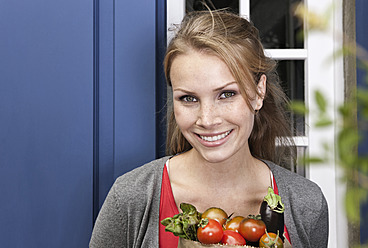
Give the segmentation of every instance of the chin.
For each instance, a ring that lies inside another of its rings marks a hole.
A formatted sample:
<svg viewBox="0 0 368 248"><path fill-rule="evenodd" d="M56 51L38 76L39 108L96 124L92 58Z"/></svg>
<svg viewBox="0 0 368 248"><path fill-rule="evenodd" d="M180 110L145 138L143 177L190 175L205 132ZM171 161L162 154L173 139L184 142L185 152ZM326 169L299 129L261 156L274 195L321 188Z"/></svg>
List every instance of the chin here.
<svg viewBox="0 0 368 248"><path fill-rule="evenodd" d="M232 157L230 156L232 155L224 154L221 152L217 151L214 151L210 152L199 152L199 156L200 156L206 161L210 163L220 163L225 161Z"/></svg>

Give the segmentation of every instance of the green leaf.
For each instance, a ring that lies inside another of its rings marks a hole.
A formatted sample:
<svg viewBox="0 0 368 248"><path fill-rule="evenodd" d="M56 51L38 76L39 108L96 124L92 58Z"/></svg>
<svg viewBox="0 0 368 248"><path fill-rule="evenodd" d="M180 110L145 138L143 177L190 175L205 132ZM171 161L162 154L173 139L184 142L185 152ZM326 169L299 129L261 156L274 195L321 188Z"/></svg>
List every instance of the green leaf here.
<svg viewBox="0 0 368 248"><path fill-rule="evenodd" d="M305 102L299 101L292 101L289 106L290 110L292 111L296 114L303 115L307 114L309 112L308 109L304 103Z"/></svg>
<svg viewBox="0 0 368 248"><path fill-rule="evenodd" d="M362 156L358 158L359 169L363 172L361 173L366 173L367 175L368 171L368 156Z"/></svg>
<svg viewBox="0 0 368 248"><path fill-rule="evenodd" d="M264 197L264 201L266 201L268 205L271 209L272 210L278 213L283 213L285 209L284 205L281 200L281 197L278 195L276 195L271 187L269 187L268 190L268 194Z"/></svg>
<svg viewBox="0 0 368 248"><path fill-rule="evenodd" d="M342 105L338 107L338 110L341 116L345 118L347 118L353 116L354 116L356 109L356 107L354 103L352 102L348 103L345 103Z"/></svg>
<svg viewBox="0 0 368 248"><path fill-rule="evenodd" d="M357 162L358 157L357 150L358 143L360 138L358 133L355 129L349 128L344 128L339 132L337 141L338 155L341 161L340 162L340 166L342 166L348 168L352 168Z"/></svg>
<svg viewBox="0 0 368 248"><path fill-rule="evenodd" d="M315 127L324 127L331 126L333 123L329 118L325 117L321 117L317 122L314 123Z"/></svg>
<svg viewBox="0 0 368 248"><path fill-rule="evenodd" d="M209 222L208 218L203 218L205 219L201 219L199 223L199 226L203 228L209 223Z"/></svg>
<svg viewBox="0 0 368 248"><path fill-rule="evenodd" d="M167 226L171 224L172 222L172 218L170 217L163 219L161 222L162 225Z"/></svg>
<svg viewBox="0 0 368 248"><path fill-rule="evenodd" d="M368 90L363 89L359 89L357 92L357 98L360 104L367 107L368 105Z"/></svg>
<svg viewBox="0 0 368 248"><path fill-rule="evenodd" d="M306 164L310 164L323 163L327 160L321 157L308 156L302 159L303 162L302 163Z"/></svg>
<svg viewBox="0 0 368 248"><path fill-rule="evenodd" d="M324 96L321 92L322 91L316 90L315 93L315 99L318 107L321 113L325 113L326 111L327 106L327 102Z"/></svg>
<svg viewBox="0 0 368 248"><path fill-rule="evenodd" d="M256 215L250 214L247 216L247 218L257 220L261 220L262 218L260 214Z"/></svg>
<svg viewBox="0 0 368 248"><path fill-rule="evenodd" d="M176 236L186 239L193 240L197 240L196 231L197 233L198 224L201 218L201 213L199 213L193 205L185 203L181 203L180 206L182 213L177 214L172 217L166 218L160 222L165 226L165 231L172 232Z"/></svg>
<svg viewBox="0 0 368 248"><path fill-rule="evenodd" d="M360 218L360 204L358 204L366 199L366 194L367 192L357 187L348 187L347 190L345 198L345 202L346 212L348 217L350 221L357 223L359 222Z"/></svg>
<svg viewBox="0 0 368 248"><path fill-rule="evenodd" d="M181 203L180 205L180 209L184 212L182 213L192 214L197 212L196 208L192 205L187 203Z"/></svg>

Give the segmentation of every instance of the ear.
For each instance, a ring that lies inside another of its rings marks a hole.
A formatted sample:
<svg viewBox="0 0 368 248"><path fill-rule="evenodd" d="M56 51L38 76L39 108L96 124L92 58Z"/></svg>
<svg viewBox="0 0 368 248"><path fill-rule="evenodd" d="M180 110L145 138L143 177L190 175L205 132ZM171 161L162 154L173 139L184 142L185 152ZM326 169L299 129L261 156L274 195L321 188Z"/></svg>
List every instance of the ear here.
<svg viewBox="0 0 368 248"><path fill-rule="evenodd" d="M254 110L260 110L262 108L263 104L263 100L265 96L266 92L266 83L267 79L266 75L263 74L260 79L257 86L257 93L256 97L255 106Z"/></svg>

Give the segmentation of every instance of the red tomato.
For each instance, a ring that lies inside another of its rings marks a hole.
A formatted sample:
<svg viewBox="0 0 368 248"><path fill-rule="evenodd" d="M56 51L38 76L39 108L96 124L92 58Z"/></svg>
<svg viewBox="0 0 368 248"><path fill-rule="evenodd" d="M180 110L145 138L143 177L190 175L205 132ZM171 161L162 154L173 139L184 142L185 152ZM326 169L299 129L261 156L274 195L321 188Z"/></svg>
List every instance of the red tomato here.
<svg viewBox="0 0 368 248"><path fill-rule="evenodd" d="M215 207L210 207L212 208L208 208L205 212L202 213L202 219L208 218L209 219L213 219L217 220L222 226L225 223L228 218L228 216L226 212L223 209Z"/></svg>
<svg viewBox="0 0 368 248"><path fill-rule="evenodd" d="M208 223L205 225L199 227L197 231L197 235L198 241L204 244L215 244L220 242L223 236L223 231L222 227L219 222L213 219L208 219Z"/></svg>
<svg viewBox="0 0 368 248"><path fill-rule="evenodd" d="M246 245L246 241L245 240L240 234L235 231L231 230L224 230L223 235L221 242L222 244L229 245Z"/></svg>
<svg viewBox="0 0 368 248"><path fill-rule="evenodd" d="M277 235L274 233L265 233L261 238L259 241L259 247L270 247L279 248L283 248L283 243L280 237L277 237ZM277 240L276 241L276 236L277 238Z"/></svg>
<svg viewBox="0 0 368 248"><path fill-rule="evenodd" d="M240 222L245 218L242 216L236 216L234 217L230 220L226 222L225 227L226 230L232 230L238 232L239 232L239 230Z"/></svg>
<svg viewBox="0 0 368 248"><path fill-rule="evenodd" d="M265 235L266 226L264 222L260 219L256 219L247 217L249 218L244 218L240 223L239 229L239 233L248 241L253 242L258 242L262 236L264 233Z"/></svg>

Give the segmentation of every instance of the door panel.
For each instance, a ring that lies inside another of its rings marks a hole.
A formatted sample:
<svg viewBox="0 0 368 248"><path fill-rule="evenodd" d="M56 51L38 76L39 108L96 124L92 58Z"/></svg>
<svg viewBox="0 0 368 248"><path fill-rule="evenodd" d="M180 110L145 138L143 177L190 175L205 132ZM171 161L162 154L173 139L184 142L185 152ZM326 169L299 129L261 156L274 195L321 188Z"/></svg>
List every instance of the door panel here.
<svg viewBox="0 0 368 248"><path fill-rule="evenodd" d="M0 96L0 191L1 198L0 211L0 237L1 247L85 247L89 239L92 221L93 107L93 2L89 0L75 0L52 1L42 0L24 1L1 1L0 16L0 81L1 85Z"/></svg>
<svg viewBox="0 0 368 248"><path fill-rule="evenodd" d="M149 161L155 157L155 41L155 2L151 0L141 0L138 5L136 1L116 1L115 6L115 49L115 147L115 176L140 165L145 162Z"/></svg>
<svg viewBox="0 0 368 248"><path fill-rule="evenodd" d="M100 25L99 29L100 37L99 51L100 63L99 91L100 139L99 179L98 206L101 206L107 193L113 182L118 176L155 158L155 49L155 16L156 12L155 1L146 0L138 1L116 1L100 3Z"/></svg>

